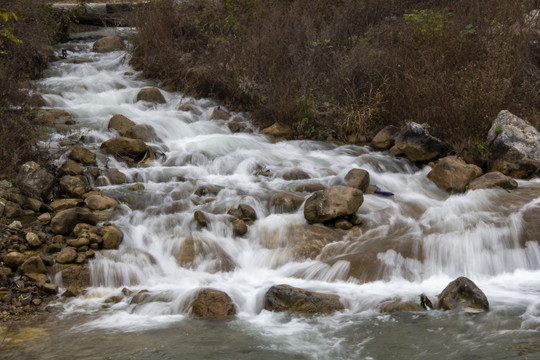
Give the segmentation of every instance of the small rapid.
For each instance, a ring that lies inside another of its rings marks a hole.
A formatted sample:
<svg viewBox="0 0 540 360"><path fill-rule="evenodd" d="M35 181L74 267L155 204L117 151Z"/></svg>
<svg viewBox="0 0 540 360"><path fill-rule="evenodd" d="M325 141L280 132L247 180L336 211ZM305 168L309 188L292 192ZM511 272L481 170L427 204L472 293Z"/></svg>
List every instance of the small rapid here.
<svg viewBox="0 0 540 360"><path fill-rule="evenodd" d="M188 98L180 93L161 90L167 103L156 105L135 101L139 89L154 85L129 66L129 57L125 52L95 53L91 51L92 38L80 38L62 46L70 48L69 58L55 62L37 86L50 107L68 111L77 123L71 130L54 134L41 145L51 151L61 151L64 139L77 138L98 156L98 168L117 168L127 176L126 184L101 186L101 192L122 202L117 215L111 221L125 233L120 249L98 253L91 264L92 287L83 295L66 302L64 311L55 325L64 342L79 336L98 341L105 333L117 340L107 340L98 358L179 358L193 359L234 358L349 359L430 358L438 354L448 359L477 358L526 358L527 354L540 354L540 250L537 228L540 220L540 180L519 181L519 189L510 192L501 189L477 190L450 196L427 179L428 167L421 169L406 160L367 147L312 141L278 141L260 134L241 113L232 113L249 131L233 134L227 125L231 120L211 120L212 112L220 106L212 100ZM364 223L336 241L326 244L316 256L299 256L296 232L306 225L302 206L294 213L282 213L271 206L270 197L279 192L308 198L307 186L340 184L353 167L369 171L372 183L395 194L390 198L367 193L358 214ZM490 301L491 312L473 317L455 312L436 311L423 314L379 314L375 305L389 298L417 301L422 292L434 299L449 282L460 276L470 277L484 292ZM284 284L339 295L346 309L331 315L310 317L263 311L263 296L270 286ZM120 113L138 124L152 125L158 138L148 144L158 156L156 160L132 167L100 151L101 143L118 135L107 127L110 117ZM238 310L234 320L220 322L195 321L190 315L190 304L199 289L211 287L228 293ZM234 236L227 212L241 204L252 206L257 218L244 236ZM53 358L65 358L68 354L51 345L60 339L41 346L39 352ZM194 211L203 211L211 219L205 228L194 219ZM301 170L309 176L304 179L288 180L286 174ZM199 187L219 187L219 192L196 194ZM73 344L87 358L94 356L82 345ZM135 295L145 293L145 301L134 301ZM145 185L141 191L131 189L137 183ZM190 110L179 110L179 105L189 105ZM127 335L137 332L137 341ZM29 347L24 354L34 354Z"/></svg>

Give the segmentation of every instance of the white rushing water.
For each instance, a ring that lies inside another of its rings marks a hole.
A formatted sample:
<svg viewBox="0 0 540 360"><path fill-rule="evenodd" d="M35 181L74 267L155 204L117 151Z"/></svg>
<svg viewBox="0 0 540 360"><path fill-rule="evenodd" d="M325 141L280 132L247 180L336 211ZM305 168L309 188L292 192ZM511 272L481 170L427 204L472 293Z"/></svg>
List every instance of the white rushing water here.
<svg viewBox="0 0 540 360"><path fill-rule="evenodd" d="M407 160L365 147L309 141L277 141L257 133L231 133L225 122L209 119L219 104L209 100L197 100L161 90L168 103L158 106L136 101L138 90L152 85L129 67L125 52L91 53L92 40L75 40L65 46L70 47L69 58L55 63L38 86L51 107L68 110L78 123L69 135L53 135L46 146L58 148L64 137L84 135L84 145L98 154L99 168L115 167L127 175L128 183L101 187L103 193L120 199L122 213L111 220L125 235L120 249L99 254L92 264L93 289L66 304L66 314L88 316L75 330L110 329L122 333L190 324L189 305L198 289L210 287L227 292L237 307L238 316L214 336L227 343L226 331L250 334L267 352L287 354L286 358L391 358L397 352L396 358L422 358L441 351L448 358L465 358L448 343L472 353L485 350L505 337L510 345L515 337L524 338L540 331L540 256L538 225L540 206L540 180L519 181L519 189L509 192L500 189L471 191L451 197L425 177L431 168L418 169ZM271 194L284 191L307 198L309 193L295 191L300 184L321 184L328 186L342 182L346 173L355 167L369 170L372 183L396 194L392 198L368 194L358 213L365 223L340 241L328 245L317 259L295 258L288 236L293 228L306 224L302 207L294 214L276 214L268 207ZM475 319L438 311L421 315L381 315L374 308L379 302L391 298L416 301L422 292L434 300L449 282L460 276L469 276L484 292L490 301L491 312ZM100 152L100 143L118 135L106 127L113 114L123 114L136 123L153 126L159 139L150 144L160 155L157 160L134 168ZM309 317L263 311L263 295L270 286L284 284L339 295L347 309L330 316ZM257 219L244 237L234 237L226 212L242 203L255 208ZM179 260L184 242L191 242L196 251L195 259L182 267ZM150 300L131 304L132 296L121 293L125 287L134 293L145 290ZM309 180L284 180L283 175L298 168L310 175ZM217 195L196 196L196 188L211 185L222 187ZM197 209L207 213L212 223L202 229L193 216ZM409 351L411 331L426 340ZM380 263L375 273L360 262L367 257ZM106 299L118 295L123 300L103 307ZM93 62L73 64L73 58L93 58ZM144 183L144 190L128 190L135 183ZM256 176L260 167L269 171L271 176ZM177 110L181 104L190 104L192 111Z"/></svg>

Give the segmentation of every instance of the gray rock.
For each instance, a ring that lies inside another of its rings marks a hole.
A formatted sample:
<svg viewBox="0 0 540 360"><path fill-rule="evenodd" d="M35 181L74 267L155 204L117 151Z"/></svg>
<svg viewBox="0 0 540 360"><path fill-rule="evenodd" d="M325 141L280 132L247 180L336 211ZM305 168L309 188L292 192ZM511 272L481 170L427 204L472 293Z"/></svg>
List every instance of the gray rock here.
<svg viewBox="0 0 540 360"><path fill-rule="evenodd" d="M22 165L18 173L16 181L18 187L22 193L30 197L40 199L47 201L52 198L52 191L55 181L55 177L36 163L31 161Z"/></svg>
<svg viewBox="0 0 540 360"><path fill-rule="evenodd" d="M491 171L499 171L506 175L517 178L527 178L540 172L540 132L528 122L514 115L508 111L502 110L498 115L488 133L487 142L490 148L489 159L490 167Z"/></svg>
<svg viewBox="0 0 540 360"><path fill-rule="evenodd" d="M393 155L404 155L410 160L414 162L422 162L429 161L447 154L451 149L450 145L430 135L428 131L422 125L412 122L408 122L403 128L396 137L395 144L390 150Z"/></svg>
<svg viewBox="0 0 540 360"><path fill-rule="evenodd" d="M489 303L485 294L478 288L476 284L466 277L459 277L459 278L450 283L441 293L438 297L439 299L439 308L446 310L450 310L458 308L462 308L468 312L480 312L489 310Z"/></svg>

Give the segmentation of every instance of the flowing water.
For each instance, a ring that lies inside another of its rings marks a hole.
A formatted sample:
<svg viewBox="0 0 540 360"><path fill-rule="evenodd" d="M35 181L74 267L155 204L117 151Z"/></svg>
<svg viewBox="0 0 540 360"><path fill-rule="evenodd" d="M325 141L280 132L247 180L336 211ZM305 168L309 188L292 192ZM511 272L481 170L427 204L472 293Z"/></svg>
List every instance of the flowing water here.
<svg viewBox="0 0 540 360"><path fill-rule="evenodd" d="M499 189L470 191L464 194L448 196L425 177L430 168L419 169L407 160L365 147L310 141L275 141L259 133L231 133L225 121L210 119L218 103L185 97L179 93L162 91L168 103L158 106L135 101L139 89L153 85L129 67L125 52L91 53L92 39L82 38L63 45L70 48L69 58L55 63L38 85L51 107L68 110L77 122L76 128L66 134L55 134L43 145L55 152L66 138L82 138L83 144L98 154L98 167L116 167L127 175L128 183L101 187L101 192L121 200L121 212L111 221L126 234L119 250L100 253L91 266L93 286L87 293L65 303L65 311L57 318L32 326L42 330L30 340L16 342L16 336L1 349L4 358L83 359L424 359L435 357L447 359L540 359L540 180L519 181L519 189L510 192ZM284 191L307 198L310 193L296 191L299 185L320 184L327 186L340 183L349 170L354 168L368 169L373 183L396 195L389 197L367 194L358 214L365 223L338 242L331 243L314 259L299 258L292 249L291 231L304 225L303 208L294 213L283 214L269 207L270 195ZM484 291L490 302L490 312L472 316L458 311L381 314L374 307L388 298L417 301L422 292L434 301L443 288L458 276L468 276ZM133 168L99 151L100 143L118 135L106 129L110 118L119 112L139 124L151 124L159 139L149 144L161 155L157 160ZM309 316L263 311L263 295L271 285L284 284L339 295L347 309L332 315ZM198 289L210 287L227 292L237 307L237 316L230 320L200 320L189 315L190 303ZM242 203L254 207L258 217L244 237L234 237L226 212ZM197 209L207 213L212 223L202 229L193 216ZM195 195L196 188L211 185L223 188L217 195ZM284 174L298 168L306 172L310 179L284 180ZM183 246L189 243L195 255L187 262L181 260ZM133 295L142 290L147 294L145 302L131 302ZM73 59L81 57L95 60L74 65ZM190 104L192 111L177 110L180 104ZM144 190L129 190L136 183L144 183ZM269 172L269 176L255 175L261 168ZM106 300L116 295L121 300L111 304Z"/></svg>

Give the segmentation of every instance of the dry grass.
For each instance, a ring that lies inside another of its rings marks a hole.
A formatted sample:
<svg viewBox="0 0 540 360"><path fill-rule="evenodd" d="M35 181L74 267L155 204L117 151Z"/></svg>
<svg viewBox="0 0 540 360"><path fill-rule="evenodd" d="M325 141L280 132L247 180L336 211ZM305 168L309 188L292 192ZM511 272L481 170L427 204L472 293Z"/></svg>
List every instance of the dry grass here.
<svg viewBox="0 0 540 360"><path fill-rule="evenodd" d="M458 148L473 140L482 140L494 116L502 109L509 109L538 125L538 49L535 40L536 32L528 30L522 19L535 5L535 1L505 2L494 0L422 1L342 0L338 1L286 0L268 2L260 0L205 0L175 3L171 0L156 0L139 13L136 21L139 31L136 41L134 64L151 76L164 80L169 87L197 96L217 97L233 108L252 111L254 117L264 125L275 121L292 125L299 137L328 138L356 142L389 124L399 125L407 120L429 124L431 132L448 140Z"/></svg>

